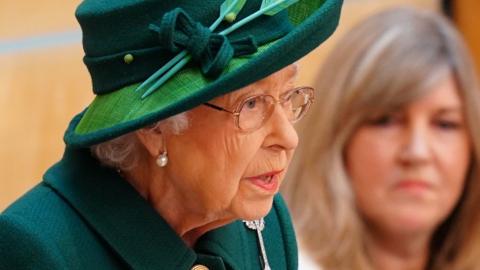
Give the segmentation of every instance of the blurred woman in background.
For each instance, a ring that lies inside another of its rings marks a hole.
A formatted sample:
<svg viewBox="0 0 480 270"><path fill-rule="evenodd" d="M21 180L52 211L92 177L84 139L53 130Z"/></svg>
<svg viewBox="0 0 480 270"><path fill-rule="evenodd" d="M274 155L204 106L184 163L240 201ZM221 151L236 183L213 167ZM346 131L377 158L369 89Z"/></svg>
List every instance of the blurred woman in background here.
<svg viewBox="0 0 480 270"><path fill-rule="evenodd" d="M413 269L479 269L478 256L480 249L480 183L478 175L480 148L480 93L471 58L460 36L447 20L434 13L405 8L401 8L380 13L366 20L348 33L327 60L318 78L318 87L321 97L315 105L312 114L299 130L303 137L283 191L291 208L299 239L301 251L300 269L374 269L378 270Z"/></svg>

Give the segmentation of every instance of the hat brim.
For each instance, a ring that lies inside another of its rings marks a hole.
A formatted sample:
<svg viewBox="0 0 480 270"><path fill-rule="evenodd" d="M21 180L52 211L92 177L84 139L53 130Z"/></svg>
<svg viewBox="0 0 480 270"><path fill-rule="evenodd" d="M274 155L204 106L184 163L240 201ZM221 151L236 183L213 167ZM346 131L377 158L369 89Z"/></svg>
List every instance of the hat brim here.
<svg viewBox="0 0 480 270"><path fill-rule="evenodd" d="M241 88L262 79L299 59L315 48L330 36L337 27L343 0L307 1L300 1L289 9L289 16L294 26L293 30L281 38L270 43L260 46L255 54L244 57L234 58L219 78L210 80L203 76L199 70L193 66L188 66L178 73L157 91L147 98L141 99L141 93L135 91L138 84L128 86L108 94L97 96L89 106L72 120L65 134L64 139L67 145L75 147L86 147L106 141L166 118L191 109L214 98Z"/></svg>

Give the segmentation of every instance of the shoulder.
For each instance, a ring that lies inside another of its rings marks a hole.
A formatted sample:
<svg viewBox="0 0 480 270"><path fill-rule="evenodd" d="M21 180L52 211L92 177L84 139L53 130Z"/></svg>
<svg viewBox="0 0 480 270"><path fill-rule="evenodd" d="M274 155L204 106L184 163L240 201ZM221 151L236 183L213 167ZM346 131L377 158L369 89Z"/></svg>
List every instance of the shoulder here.
<svg viewBox="0 0 480 270"><path fill-rule="evenodd" d="M50 227L54 226L62 222L67 218L73 219L76 215L72 208L54 191L48 186L43 183L40 183L17 200L4 211L1 216L5 220L13 220L17 222L22 221L23 225L30 226L36 231L44 230L43 233L50 231ZM56 227L57 230L62 228Z"/></svg>
<svg viewBox="0 0 480 270"><path fill-rule="evenodd" d="M66 201L46 184L41 183L28 192L11 205L0 216L0 269L87 269L95 265L100 265L104 262L109 263L112 256L104 247L97 235L93 233L88 225Z"/></svg>
<svg viewBox="0 0 480 270"><path fill-rule="evenodd" d="M44 184L39 184L24 195L7 208L0 216L0 269L60 269L65 267L60 251L55 244L55 239L61 238L61 234L65 233L59 225L62 218L69 210L67 205L59 198L57 194Z"/></svg>
<svg viewBox="0 0 480 270"><path fill-rule="evenodd" d="M63 269L61 256L55 253L55 249L50 246L48 241L44 241L42 234L36 228L35 222L26 220L21 216L14 214L2 214L0 217L0 269Z"/></svg>

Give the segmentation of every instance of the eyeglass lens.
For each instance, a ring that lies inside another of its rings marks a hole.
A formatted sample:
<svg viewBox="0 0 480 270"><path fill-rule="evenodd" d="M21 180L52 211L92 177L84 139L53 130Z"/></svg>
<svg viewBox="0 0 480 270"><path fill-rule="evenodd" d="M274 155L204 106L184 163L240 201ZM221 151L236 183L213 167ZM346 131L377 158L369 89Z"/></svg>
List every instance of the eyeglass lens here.
<svg viewBox="0 0 480 270"><path fill-rule="evenodd" d="M272 114L275 108L275 101L273 97L268 95L261 95L249 98L243 102L238 117L238 126L241 130L248 131L258 128L265 123ZM287 114L288 119L292 122L298 121L304 114L308 108L308 107L312 93L304 89L295 89L282 98L280 102L282 107Z"/></svg>

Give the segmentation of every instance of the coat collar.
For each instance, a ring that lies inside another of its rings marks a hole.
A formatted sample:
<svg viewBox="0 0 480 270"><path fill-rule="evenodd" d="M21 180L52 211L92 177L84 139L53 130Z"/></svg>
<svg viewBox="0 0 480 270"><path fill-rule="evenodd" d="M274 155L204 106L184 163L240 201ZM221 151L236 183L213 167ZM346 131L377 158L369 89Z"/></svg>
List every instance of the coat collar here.
<svg viewBox="0 0 480 270"><path fill-rule="evenodd" d="M183 241L165 221L136 191L132 186L122 179L116 171L100 165L98 161L92 157L88 149L71 149L67 148L61 161L48 170L44 176L44 182L51 187L63 197L128 265L133 269L189 269L193 264L207 261L211 264L222 265L217 269L223 269L224 263L235 269L251 269L247 265L252 259L246 248L255 238L253 233L247 233L241 222L236 222L214 231L208 233L198 240L196 249L199 253L185 245Z"/></svg>

